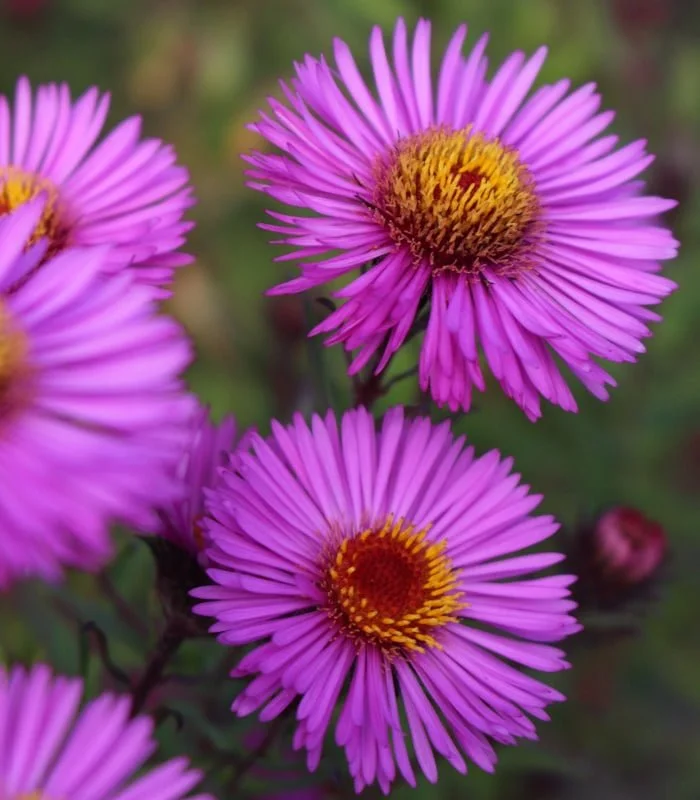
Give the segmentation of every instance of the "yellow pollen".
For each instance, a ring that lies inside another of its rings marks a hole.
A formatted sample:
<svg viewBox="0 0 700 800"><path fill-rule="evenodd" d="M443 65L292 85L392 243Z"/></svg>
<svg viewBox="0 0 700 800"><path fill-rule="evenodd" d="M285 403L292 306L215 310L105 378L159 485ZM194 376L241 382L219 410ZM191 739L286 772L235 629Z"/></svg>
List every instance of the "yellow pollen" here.
<svg viewBox="0 0 700 800"><path fill-rule="evenodd" d="M0 300L0 420L6 417L8 413L16 407L22 392L22 377L26 371L27 339L23 332L16 329L9 313Z"/></svg>
<svg viewBox="0 0 700 800"><path fill-rule="evenodd" d="M454 272L476 279L484 268L504 277L513 277L533 265L533 252L541 234L540 208L531 174L519 160L516 152L496 139L489 139L468 127L455 132L441 126L399 140L388 158L381 158L376 165L376 182L371 207L375 218L384 225L395 242L409 248L416 263L428 262L434 274Z"/></svg>
<svg viewBox="0 0 700 800"><path fill-rule="evenodd" d="M46 204L41 217L28 242L28 247L45 237L49 239L47 258L65 248L68 243L69 231L59 200L58 190L51 182L35 174L23 171L15 167L0 168L0 218L42 193L46 194Z"/></svg>
<svg viewBox="0 0 700 800"><path fill-rule="evenodd" d="M359 644L366 643L374 644L389 654L395 654L403 650L423 652L428 647L441 648L435 636L437 629L449 623L457 621L456 612L465 607L459 587L458 575L445 553L446 541L432 542L426 540L428 529L417 530L402 519L395 520L390 515L381 527L374 527L344 538L336 550L331 552L325 563L320 587L327 596L326 611L341 632Z"/></svg>

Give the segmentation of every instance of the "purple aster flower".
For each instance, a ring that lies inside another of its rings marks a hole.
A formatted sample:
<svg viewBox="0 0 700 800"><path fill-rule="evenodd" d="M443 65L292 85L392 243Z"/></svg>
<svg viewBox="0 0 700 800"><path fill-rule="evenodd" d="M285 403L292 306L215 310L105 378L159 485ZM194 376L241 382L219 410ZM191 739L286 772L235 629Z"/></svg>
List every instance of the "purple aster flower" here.
<svg viewBox="0 0 700 800"><path fill-rule="evenodd" d="M83 691L83 680L53 675L49 666L37 665L29 670L17 666L8 671L0 666L0 796L5 800L61 800L78 797L83 800L179 800L188 796L193 800L213 800L209 794L188 795L201 779L201 773L190 768L187 758L176 758L135 777L157 746L153 736L153 722L143 715L130 720L130 698L105 693L79 709Z"/></svg>
<svg viewBox="0 0 700 800"><path fill-rule="evenodd" d="M156 524L155 505L166 503L178 489L174 471L183 448L193 407L192 399L184 393L180 373L190 360L191 348L180 327L170 319L157 315L151 289L137 284L128 270L108 278L103 275L106 248L70 248L46 259L46 238L26 250L27 241L45 209L40 198L0 219L0 528L0 588L16 577L36 575L48 579L59 578L61 565L97 570L111 554L107 525L113 519L144 527Z"/></svg>
<svg viewBox="0 0 700 800"><path fill-rule="evenodd" d="M177 470L179 489L178 496L165 507L159 510L160 524L153 532L167 539L193 555L203 554L205 546L203 518L205 511L205 491L217 486L220 466L230 461L236 436L236 424L233 416L226 416L218 425L212 422L207 408L201 407L193 418L188 439Z"/></svg>
<svg viewBox="0 0 700 800"><path fill-rule="evenodd" d="M559 527L551 517L529 516L541 500L511 474L512 461L493 451L480 458L451 434L448 422L434 427L428 419L405 420L401 407L387 413L378 433L371 415L364 408L347 412L338 423L331 411L324 419L314 417L310 427L298 416L289 428L273 422L271 438L252 437L251 451L239 454L237 470L224 473L218 492L209 500L210 578L215 585L195 589L195 612L217 618L212 628L222 643L237 646L262 642L237 665L234 677L255 676L232 706L240 716L259 710L261 721L272 720L297 700L295 746L307 748L309 769L317 767L326 735L339 705L334 738L345 750L357 791L376 781L386 793L397 773L414 785L412 754L429 781L437 780L436 752L460 771L466 772L465 756L491 772L497 757L489 740L512 745L518 737L537 738L531 717L547 719L544 707L564 696L519 670L518 665L553 673L567 666L562 652L549 644L577 630L567 588L575 579L567 574L530 578L530 574L561 561L558 553L519 554L521 550L550 537Z"/></svg>
<svg viewBox="0 0 700 800"><path fill-rule="evenodd" d="M426 327L419 363L419 383L441 407L469 410L473 389L485 390L482 357L505 391L533 420L540 415L540 395L572 412L577 405L555 361L557 355L594 396L607 399L606 385L615 383L595 360L634 361L650 331L646 324L661 318L648 309L676 287L658 273L661 261L675 256L678 242L654 219L676 202L642 195L643 184L634 180L652 161L641 140L616 150L617 137L603 134L614 114L599 111L600 99L591 83L571 93L566 79L529 93L547 52L542 47L530 58L516 51L487 79L484 35L466 58L461 54L467 26L460 26L447 46L436 83L431 76L430 23L421 19L410 43L405 23L398 21L389 58L379 28L372 30L370 53L376 93L366 85L345 42L334 40L335 67L309 56L296 66L296 79L282 87L287 103L270 99L271 114L251 127L283 152L248 155L250 185L300 212L268 212L277 223L264 225L295 250L279 260L302 259L301 276L271 290L279 294L303 291L367 267L335 295L346 302L311 332L331 334L326 341L356 352L351 374L371 362L378 374L400 348L417 320Z"/></svg>
<svg viewBox="0 0 700 800"><path fill-rule="evenodd" d="M34 94L26 78L19 78L13 110L5 97L0 95L0 215L5 214L42 192L50 197L32 238L49 237L49 255L60 251L67 246L109 245L113 248L104 258L103 271L112 272L131 266L140 281L160 288L170 284L174 268L190 263L191 257L177 251L192 223L182 222L183 213L193 202L186 169L176 166L174 150L155 139L141 139L141 121L138 116L123 121L99 145L95 145L106 119L110 98L93 87L73 102L67 85L40 85Z"/></svg>

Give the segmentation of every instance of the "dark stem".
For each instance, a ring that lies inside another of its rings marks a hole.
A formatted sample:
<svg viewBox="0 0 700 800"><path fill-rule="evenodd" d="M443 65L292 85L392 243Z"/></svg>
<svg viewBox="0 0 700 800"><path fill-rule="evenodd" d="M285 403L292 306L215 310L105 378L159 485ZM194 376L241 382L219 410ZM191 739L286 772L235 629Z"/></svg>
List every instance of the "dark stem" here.
<svg viewBox="0 0 700 800"><path fill-rule="evenodd" d="M182 730L184 723L184 718L180 712L175 709L163 706L154 713L154 718L157 729L159 727L170 718L173 722L178 732Z"/></svg>
<svg viewBox="0 0 700 800"><path fill-rule="evenodd" d="M354 385L354 394L353 407L363 406L370 410L378 398L382 396L385 392L384 386L382 385L381 376L376 374L372 371L365 380L358 380Z"/></svg>
<svg viewBox="0 0 700 800"><path fill-rule="evenodd" d="M379 398L387 394L394 385L405 378L415 375L418 371L418 364L404 371L384 383L381 376L388 370L395 354L391 356L380 375L375 374L376 369L382 357L383 352L389 339L388 333L382 344L377 350L366 369L364 379L356 375L352 380L354 392L353 407L364 406L369 410ZM429 317L427 313L422 313L424 308L420 307L419 314L403 343L404 345L411 341L415 336L425 331L427 327Z"/></svg>
<svg viewBox="0 0 700 800"><path fill-rule="evenodd" d="M87 671L88 663L90 639L94 639L99 656L104 667L113 679L119 683L128 685L130 681L128 674L116 665L111 657L108 639L103 630L94 621L89 621L83 625L81 629L83 634L80 644L80 664L81 674L85 675Z"/></svg>
<svg viewBox="0 0 700 800"><path fill-rule="evenodd" d="M148 634L148 626L143 620L131 607L121 595L106 572L98 573L97 580L98 586L107 598L113 605L121 619L138 634L145 638Z"/></svg>
<svg viewBox="0 0 700 800"><path fill-rule="evenodd" d="M414 366L403 371L394 376L384 384L384 391L387 392L395 385L409 377L417 375L418 371L418 365L414 365Z"/></svg>
<svg viewBox="0 0 700 800"><path fill-rule="evenodd" d="M388 334L382 343L377 349L365 370L365 378L356 377L353 381L354 394L353 407L363 406L370 411L377 399L386 394L386 387L383 385L382 378L383 373L377 374L375 374L378 365L381 360L388 338ZM384 373L388 368L393 358L393 354L385 366Z"/></svg>
<svg viewBox="0 0 700 800"><path fill-rule="evenodd" d="M167 623L143 672L133 685L132 691L131 716L137 715L144 707L151 692L162 683L164 670L184 640L185 634L177 619L172 619Z"/></svg>
<svg viewBox="0 0 700 800"><path fill-rule="evenodd" d="M228 788L231 797L235 797L238 789L242 780L249 770L262 758L266 755L284 726L291 712L291 706L276 717L269 725L266 733L259 745L255 748L244 758L240 760L236 767Z"/></svg>

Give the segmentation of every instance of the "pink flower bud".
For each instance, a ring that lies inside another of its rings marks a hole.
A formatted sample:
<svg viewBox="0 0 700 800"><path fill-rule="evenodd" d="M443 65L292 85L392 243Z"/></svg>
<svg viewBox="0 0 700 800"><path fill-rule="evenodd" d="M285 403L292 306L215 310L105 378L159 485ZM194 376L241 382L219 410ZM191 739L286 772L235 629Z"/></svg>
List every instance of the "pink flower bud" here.
<svg viewBox="0 0 700 800"><path fill-rule="evenodd" d="M7 16L18 21L31 21L44 11L48 4L48 0L3 0L2 6Z"/></svg>
<svg viewBox="0 0 700 800"><path fill-rule="evenodd" d="M667 549L666 535L662 527L636 509L623 507L617 507L608 511L599 518L593 531L596 560L607 578L628 585L641 583L654 576L664 559Z"/></svg>

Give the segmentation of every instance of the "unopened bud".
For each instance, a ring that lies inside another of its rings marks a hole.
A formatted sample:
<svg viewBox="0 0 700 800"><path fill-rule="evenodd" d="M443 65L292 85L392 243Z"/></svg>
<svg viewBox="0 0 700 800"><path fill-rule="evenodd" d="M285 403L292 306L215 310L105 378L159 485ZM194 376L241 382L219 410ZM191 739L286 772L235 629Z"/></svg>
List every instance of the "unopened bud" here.
<svg viewBox="0 0 700 800"><path fill-rule="evenodd" d="M598 608L617 608L648 595L660 572L667 554L667 541L665 533L661 525L645 516L640 510L627 507L612 507L591 523L579 526L572 542L571 564L579 579L573 588L576 598L583 609Z"/></svg>
<svg viewBox="0 0 700 800"><path fill-rule="evenodd" d="M667 543L663 528L657 523L649 519L636 509L621 507L612 509L601 516L594 529L594 540L597 559L603 572L612 579L624 584L638 584L651 578L656 574L666 555Z"/></svg>
<svg viewBox="0 0 700 800"><path fill-rule="evenodd" d="M656 32L661 27L667 24L670 18L672 4L665 0L612 0L611 10L614 21L622 33L633 37L646 32Z"/></svg>
<svg viewBox="0 0 700 800"><path fill-rule="evenodd" d="M11 19L18 22L30 22L37 18L45 9L48 4L48 0L3 0L3 7L6 15Z"/></svg>

